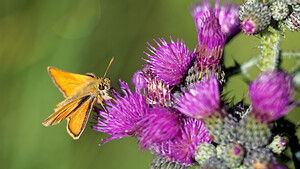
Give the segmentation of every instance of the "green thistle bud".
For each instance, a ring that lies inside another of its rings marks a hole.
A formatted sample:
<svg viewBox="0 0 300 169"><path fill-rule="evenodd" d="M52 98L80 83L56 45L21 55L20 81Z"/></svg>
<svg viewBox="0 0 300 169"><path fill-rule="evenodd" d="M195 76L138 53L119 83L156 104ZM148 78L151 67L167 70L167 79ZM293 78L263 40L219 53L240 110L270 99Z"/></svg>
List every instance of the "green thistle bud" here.
<svg viewBox="0 0 300 169"><path fill-rule="evenodd" d="M246 1L245 3L240 6L239 17L240 21L241 19L242 32L247 33L245 34L251 35L256 34L260 32L269 26L271 19L271 12L269 8L260 2L250 2Z"/></svg>
<svg viewBox="0 0 300 169"><path fill-rule="evenodd" d="M227 143L236 141L236 127L238 123L238 120L230 114L229 114L225 117L223 117L219 114L215 114L207 118L205 118L204 122L205 122L207 129L210 133L212 136L214 142L220 144L227 144ZM222 113L225 114L225 112Z"/></svg>
<svg viewBox="0 0 300 169"><path fill-rule="evenodd" d="M228 169L221 159L217 158L211 158L207 160L206 161L206 162L200 166L200 169Z"/></svg>
<svg viewBox="0 0 300 169"><path fill-rule="evenodd" d="M289 30L294 31L298 31L300 28L300 13L296 11L294 11L294 13L293 11L285 21L285 23Z"/></svg>
<svg viewBox="0 0 300 169"><path fill-rule="evenodd" d="M273 140L267 147L273 151L273 152L277 154L281 154L286 148L288 140L286 137L281 137L283 136L276 135L273 139Z"/></svg>
<svg viewBox="0 0 300 169"><path fill-rule="evenodd" d="M225 163L225 164L231 168L239 167L244 157L245 152L244 148L240 145L236 143L229 143L231 144L227 144L225 149L222 154L221 157Z"/></svg>
<svg viewBox="0 0 300 169"><path fill-rule="evenodd" d="M288 16L289 12L289 10L288 6L284 1L280 0L278 1L273 2L271 6L270 7L272 14L272 18L273 16L274 20L279 21L284 19Z"/></svg>
<svg viewBox="0 0 300 169"><path fill-rule="evenodd" d="M158 155L153 159L153 160L150 166L150 169L183 169L187 168L187 165L183 164L181 164L178 162L170 162L165 158Z"/></svg>
<svg viewBox="0 0 300 169"><path fill-rule="evenodd" d="M262 147L268 144L271 136L271 131L267 123L262 123L260 120L256 119L252 116L248 116L240 120L239 125L237 128L237 132L239 143L248 150L257 148Z"/></svg>
<svg viewBox="0 0 300 169"><path fill-rule="evenodd" d="M197 147L195 153L195 159L200 165L204 163L207 160L211 158L215 158L217 157L216 150L215 146L212 144L205 142L204 143L200 143Z"/></svg>

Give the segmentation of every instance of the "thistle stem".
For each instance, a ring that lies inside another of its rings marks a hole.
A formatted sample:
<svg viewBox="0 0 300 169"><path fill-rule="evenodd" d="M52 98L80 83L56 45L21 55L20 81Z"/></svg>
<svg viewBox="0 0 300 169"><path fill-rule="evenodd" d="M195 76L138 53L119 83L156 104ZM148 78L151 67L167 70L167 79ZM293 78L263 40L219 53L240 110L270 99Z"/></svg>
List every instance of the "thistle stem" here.
<svg viewBox="0 0 300 169"><path fill-rule="evenodd" d="M272 71L278 68L279 63L280 45L281 36L282 32L277 30L270 26L269 25L268 31L267 31L263 33L261 39L260 37L261 43L261 56L259 59L259 67L261 70L262 71Z"/></svg>

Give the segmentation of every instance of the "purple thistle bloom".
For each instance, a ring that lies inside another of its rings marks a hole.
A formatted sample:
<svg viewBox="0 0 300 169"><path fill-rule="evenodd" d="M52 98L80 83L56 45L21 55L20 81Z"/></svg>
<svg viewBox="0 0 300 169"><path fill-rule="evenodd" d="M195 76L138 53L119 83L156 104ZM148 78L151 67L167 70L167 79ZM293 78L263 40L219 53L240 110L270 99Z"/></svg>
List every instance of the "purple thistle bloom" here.
<svg viewBox="0 0 300 169"><path fill-rule="evenodd" d="M93 126L92 128L97 131L106 133L112 136L107 139L104 139L102 145L106 143L111 140L118 139L128 136L135 136L139 135L141 126L137 126L137 122L140 121L148 112L149 105L146 103L146 99L141 92L133 93L130 91L128 84L120 80L120 87L125 95L122 98L119 94L115 94L116 101L109 101L105 103L107 104L106 108L108 112L100 110L98 110L99 117L98 118L97 126Z"/></svg>
<svg viewBox="0 0 300 169"><path fill-rule="evenodd" d="M176 136L177 136L180 130L181 124L182 126L181 118L180 114L174 109L163 107L157 107L149 109L149 114L144 116L142 120L138 122L138 126L143 126L142 133L139 140L140 144L142 148L147 149L155 143L161 143L174 138Z"/></svg>
<svg viewBox="0 0 300 169"><path fill-rule="evenodd" d="M154 148L158 154L165 157L166 158L170 161L179 162L182 164L186 163L184 164L192 165L195 157L195 150L198 145L205 142L211 143L212 141L208 131L207 131L205 126L203 122L199 120L186 117L188 118L183 118L183 125L180 131L178 136L171 140L161 144L157 144Z"/></svg>
<svg viewBox="0 0 300 169"><path fill-rule="evenodd" d="M226 40L228 41L237 34L241 31L240 26L240 21L238 17L239 15L239 10L237 5L236 4L232 4L231 8L230 6L230 2L225 2L221 8L220 7L220 0L216 0L215 3L214 9L211 9L209 0L203 0L201 5L200 6L198 1L191 9L191 14L193 18L196 25L197 30L198 30L202 29L204 24L206 24L201 18L204 16L207 11L212 10L213 10L215 15L218 20L220 25L221 25L221 30L224 35L226 35Z"/></svg>
<svg viewBox="0 0 300 169"><path fill-rule="evenodd" d="M151 47L147 49L154 55L149 54L145 52L145 53L148 57L150 60L143 59L148 63L147 67L154 73L157 78L161 80L165 83L169 85L175 85L179 84L182 80L195 53L193 52L189 53L189 50L182 39L180 42L178 37L176 44L171 37L171 43L168 44L163 38L162 38L158 40L162 43L161 44L155 40L154 40L157 44L158 45L158 49L155 48L148 43L148 45Z"/></svg>
<svg viewBox="0 0 300 169"><path fill-rule="evenodd" d="M225 35L222 33L220 25L218 21L213 12L214 11L208 10L203 14L202 19L201 17L203 23L205 23L202 28L198 30L198 36L199 46L198 50L199 52L196 58L196 62L198 67L202 67L200 68L205 71L208 67L209 70L216 69L220 69L221 65L220 64L223 52L223 48L225 44Z"/></svg>
<svg viewBox="0 0 300 169"><path fill-rule="evenodd" d="M212 76L211 78L195 85L195 87L191 87L188 92L184 91L182 96L176 99L176 102L177 106L175 106L180 112L188 116L198 119L202 119L212 114L216 111L220 110L220 93L219 88L218 81L216 77Z"/></svg>
<svg viewBox="0 0 300 169"><path fill-rule="evenodd" d="M275 71L273 72L265 72L260 74L255 80L255 81L249 84L250 95L250 99L252 104L254 116L262 121L270 122L279 118L283 116L289 112L296 104L288 105L291 103L295 86L292 82L292 76L288 76L285 72Z"/></svg>

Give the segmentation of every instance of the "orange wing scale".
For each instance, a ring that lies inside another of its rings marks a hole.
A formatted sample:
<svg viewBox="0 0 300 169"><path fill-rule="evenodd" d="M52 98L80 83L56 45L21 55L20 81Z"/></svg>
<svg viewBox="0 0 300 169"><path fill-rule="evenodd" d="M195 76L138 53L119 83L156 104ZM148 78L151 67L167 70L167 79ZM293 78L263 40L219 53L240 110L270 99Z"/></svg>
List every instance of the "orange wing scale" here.
<svg viewBox="0 0 300 169"><path fill-rule="evenodd" d="M79 92L81 88L82 90L82 87L86 86L88 82L95 79L94 77L87 75L78 74L66 72L52 67L48 67L48 71L50 74L54 82L63 93L65 97L69 97L74 95Z"/></svg>

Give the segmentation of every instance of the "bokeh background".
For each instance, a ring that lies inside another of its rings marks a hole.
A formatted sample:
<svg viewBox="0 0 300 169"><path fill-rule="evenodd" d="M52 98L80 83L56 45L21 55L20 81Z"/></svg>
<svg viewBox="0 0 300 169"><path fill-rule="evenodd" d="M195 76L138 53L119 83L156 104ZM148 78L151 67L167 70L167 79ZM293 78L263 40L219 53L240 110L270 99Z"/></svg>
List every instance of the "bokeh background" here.
<svg viewBox="0 0 300 169"><path fill-rule="evenodd" d="M51 114L55 105L64 99L62 95L52 82L46 69L50 65L69 72L80 73L92 72L101 77L113 55L115 60L107 74L114 87L119 78L130 83L132 74L143 67L144 62L140 59L145 57L147 42L154 44L153 40L162 37L169 41L169 36L182 38L190 49L194 48L197 42L196 30L188 9L195 0L97 0L0 0L0 107L0 168L7 169L80 169L84 168L119 169L137 169L148 168L152 160L151 152L139 150L136 138L126 138L110 142L102 146L98 146L102 139L109 136L92 130L89 123L79 140L75 141L66 133L66 120L55 126L49 128L42 126L42 121ZM259 44L256 38L240 34L225 46L225 67L233 66L235 59L239 64L260 52L257 48ZM244 76L234 76L228 83L225 92L236 102L247 96L248 87ZM300 50L300 34L287 31L286 35L281 44L282 49L291 50ZM295 108L287 117L294 122L299 121L299 108ZM292 59L284 62L283 66L287 68L294 65L298 60ZM255 78L258 72L255 66L250 72L250 80ZM92 117L89 122L93 122Z"/></svg>

